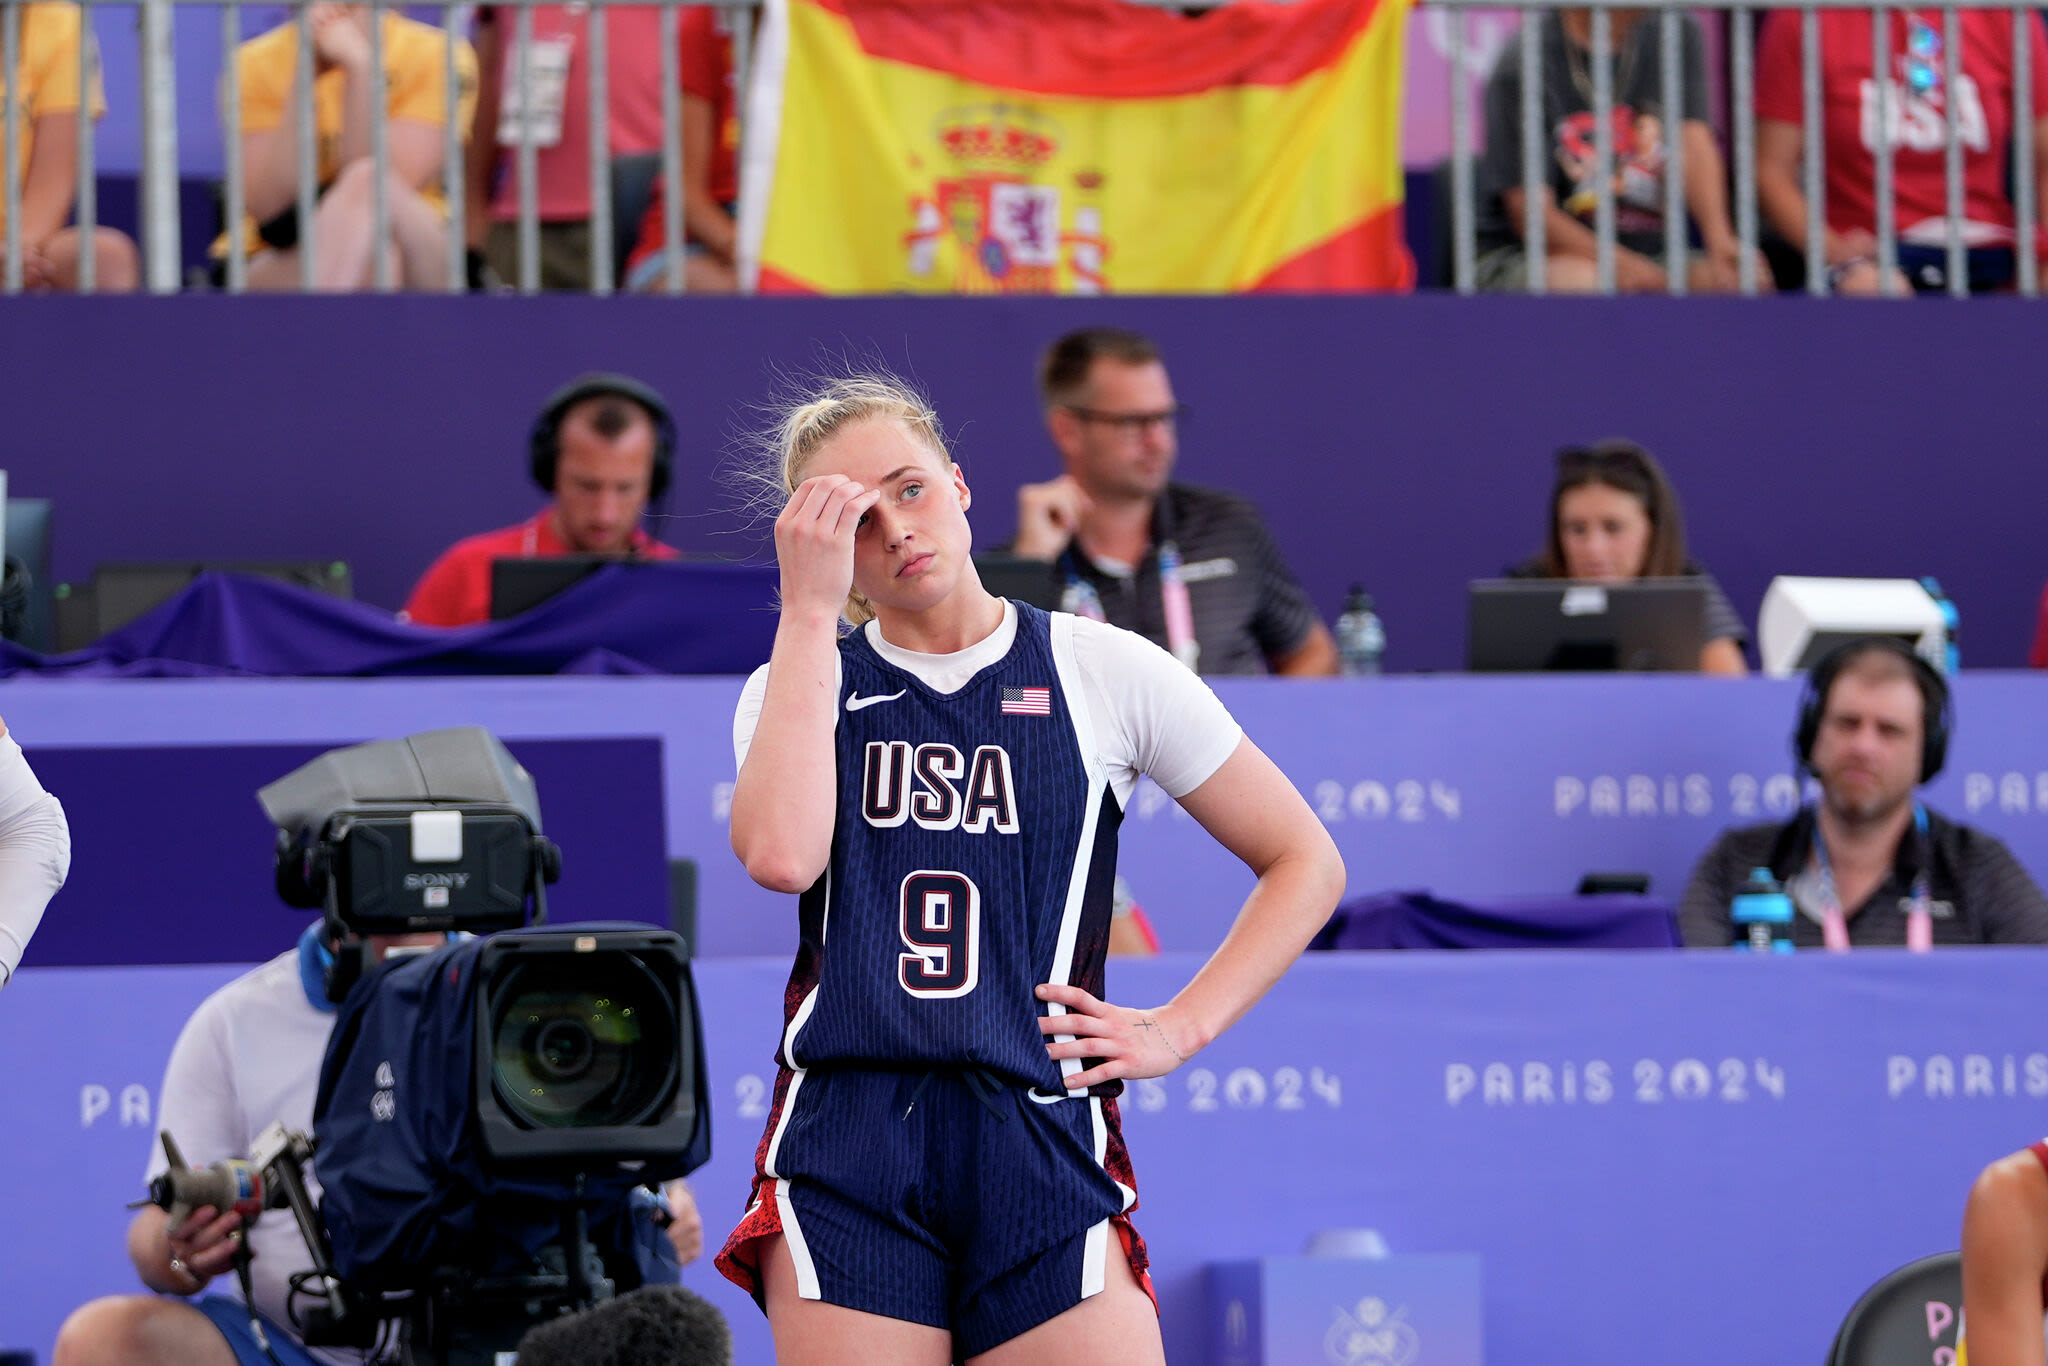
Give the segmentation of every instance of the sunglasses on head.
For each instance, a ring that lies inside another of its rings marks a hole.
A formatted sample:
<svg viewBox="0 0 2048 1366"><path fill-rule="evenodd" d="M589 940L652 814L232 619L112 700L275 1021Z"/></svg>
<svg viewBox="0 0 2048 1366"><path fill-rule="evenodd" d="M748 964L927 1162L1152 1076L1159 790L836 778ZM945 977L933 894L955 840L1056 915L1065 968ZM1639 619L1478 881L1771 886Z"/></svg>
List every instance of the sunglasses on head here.
<svg viewBox="0 0 2048 1366"><path fill-rule="evenodd" d="M1556 455L1560 473L1570 473L1585 470L1627 470L1641 474L1645 468L1642 455L1633 449L1606 447L1575 447L1562 448Z"/></svg>

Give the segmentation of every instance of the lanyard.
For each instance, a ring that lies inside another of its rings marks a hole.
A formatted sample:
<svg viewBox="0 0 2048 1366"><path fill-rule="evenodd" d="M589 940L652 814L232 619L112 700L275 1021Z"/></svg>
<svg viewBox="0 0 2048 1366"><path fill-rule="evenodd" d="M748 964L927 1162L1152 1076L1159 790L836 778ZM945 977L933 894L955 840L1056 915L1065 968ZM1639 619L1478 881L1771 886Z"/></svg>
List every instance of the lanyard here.
<svg viewBox="0 0 2048 1366"><path fill-rule="evenodd" d="M1191 599L1176 541L1167 538L1158 546L1158 558L1163 616L1169 652L1190 671L1197 670L1200 648L1194 632ZM1060 610L1092 620L1108 620L1095 586L1081 573L1071 545L1059 558L1065 579Z"/></svg>
<svg viewBox="0 0 2048 1366"><path fill-rule="evenodd" d="M1196 671L1199 655L1199 645L1195 638L1190 595L1182 570L1182 560L1175 541L1167 540L1161 544L1158 557L1160 569L1162 605L1169 650L1189 671Z"/></svg>
<svg viewBox="0 0 2048 1366"><path fill-rule="evenodd" d="M1907 932L1907 948L1913 952L1927 952L1932 946L1930 865L1933 859L1925 808L1915 801L1914 822L1920 842L1920 865L1912 882ZM1831 866L1825 840L1816 814L1813 844L1813 853L1818 883L1817 894L1822 903L1822 925L1825 948L1834 952L1847 952L1851 948L1844 912Z"/></svg>

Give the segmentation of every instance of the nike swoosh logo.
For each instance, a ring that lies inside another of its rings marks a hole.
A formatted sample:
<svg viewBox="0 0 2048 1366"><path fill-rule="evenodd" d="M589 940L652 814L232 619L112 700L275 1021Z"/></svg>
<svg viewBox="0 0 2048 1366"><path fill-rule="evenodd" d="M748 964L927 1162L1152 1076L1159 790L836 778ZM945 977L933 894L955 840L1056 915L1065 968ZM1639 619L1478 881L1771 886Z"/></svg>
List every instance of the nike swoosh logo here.
<svg viewBox="0 0 2048 1366"><path fill-rule="evenodd" d="M906 689L893 694L862 697L857 694L849 695L845 703L845 710L850 713L874 705L899 699L907 693Z"/></svg>

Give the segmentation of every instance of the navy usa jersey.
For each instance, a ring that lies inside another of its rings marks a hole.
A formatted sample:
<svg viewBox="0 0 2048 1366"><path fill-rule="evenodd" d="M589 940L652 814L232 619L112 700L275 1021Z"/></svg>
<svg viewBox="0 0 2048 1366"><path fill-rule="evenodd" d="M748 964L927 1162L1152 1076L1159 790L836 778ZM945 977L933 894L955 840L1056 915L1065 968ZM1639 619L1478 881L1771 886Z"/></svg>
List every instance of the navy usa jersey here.
<svg viewBox="0 0 2048 1366"><path fill-rule="evenodd" d="M786 998L787 1026L778 1060L798 1070L839 1064L889 1068L970 1064L1061 1095L1060 1077L1083 1064L1050 1060L1036 1020L1049 1008L1034 997L1039 982L1070 983L1101 995L1120 811L1099 760L1074 661L1070 618L1016 604L1017 635L1009 653L948 695L884 661L860 631L841 641L842 680L835 740L838 805L828 871L800 899L801 943Z"/></svg>

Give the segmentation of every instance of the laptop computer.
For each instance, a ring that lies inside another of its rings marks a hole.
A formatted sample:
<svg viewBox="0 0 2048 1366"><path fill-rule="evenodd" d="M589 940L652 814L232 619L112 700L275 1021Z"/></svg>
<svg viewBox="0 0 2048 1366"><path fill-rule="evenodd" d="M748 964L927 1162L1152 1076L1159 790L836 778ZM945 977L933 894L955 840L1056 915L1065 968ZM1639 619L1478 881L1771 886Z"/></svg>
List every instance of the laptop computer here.
<svg viewBox="0 0 2048 1366"><path fill-rule="evenodd" d="M1477 580L1469 588L1467 669L1474 672L1602 671L1697 671L1704 638L1708 585L1700 578L1671 578L1605 584L1545 579Z"/></svg>
<svg viewBox="0 0 2048 1366"><path fill-rule="evenodd" d="M1064 593L1064 585L1053 562L1024 558L1004 552L992 551L975 554L973 560L982 584L991 594L1031 605L1049 611L1058 610Z"/></svg>

